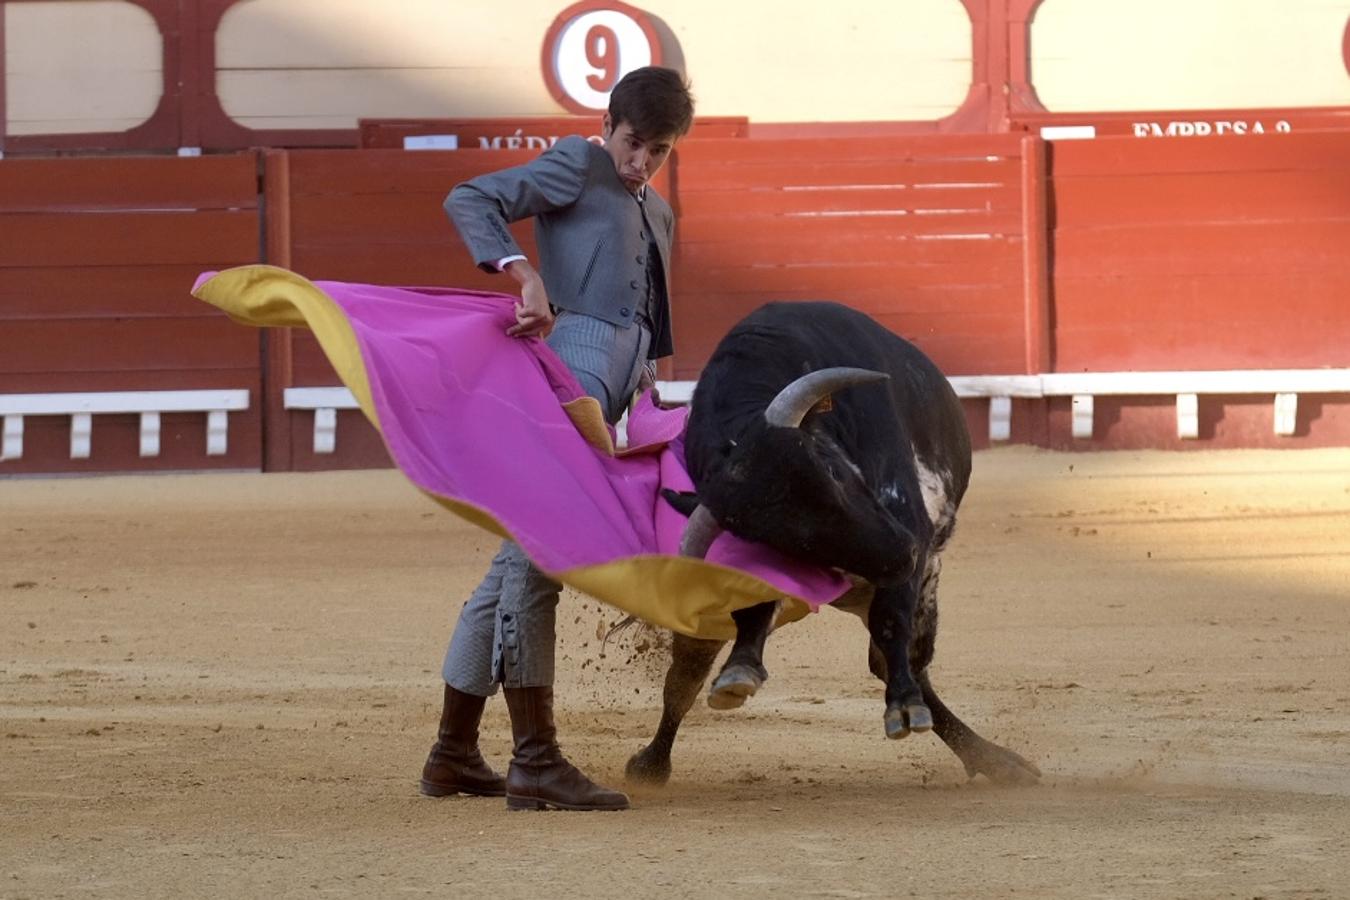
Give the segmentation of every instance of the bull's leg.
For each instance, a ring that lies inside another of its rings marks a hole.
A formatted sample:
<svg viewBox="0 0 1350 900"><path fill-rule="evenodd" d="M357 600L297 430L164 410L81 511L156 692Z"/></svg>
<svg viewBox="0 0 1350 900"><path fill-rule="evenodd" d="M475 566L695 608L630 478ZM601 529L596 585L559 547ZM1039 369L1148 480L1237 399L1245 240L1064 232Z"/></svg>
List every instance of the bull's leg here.
<svg viewBox="0 0 1350 900"><path fill-rule="evenodd" d="M723 645L722 641L698 639L675 633L672 645L672 661L664 683L662 716L656 734L648 745L630 758L626 768L628 780L663 785L669 778L671 771L670 755L679 726L696 699L717 655Z"/></svg>
<svg viewBox="0 0 1350 900"><path fill-rule="evenodd" d="M1041 774L1038 768L1015 752L987 740L971 729L945 705L935 692L926 670L921 671L917 679L921 689L923 700L932 714L934 731L957 756L971 779L982 773L991 780L1001 783L1026 784L1033 783ZM873 641L869 647L869 668L883 684L887 682L887 665L883 654Z"/></svg>
<svg viewBox="0 0 1350 900"><path fill-rule="evenodd" d="M1014 752L984 739L970 728L941 701L931 684L927 670L934 656L938 621L937 589L941 568L941 553L932 553L925 568L914 623L915 633L911 649L910 666L917 673L924 702L932 713L935 732L960 759L969 777L982 773L993 781L1007 783L1031 783L1042 774L1035 766Z"/></svg>
<svg viewBox="0 0 1350 900"><path fill-rule="evenodd" d="M753 696L769 675L763 664L763 650L780 603L770 601L733 612L732 617L737 627L737 636L727 660L711 686L707 701L710 707L720 710L736 708L742 705L747 697Z"/></svg>
<svg viewBox="0 0 1350 900"><path fill-rule="evenodd" d="M981 737L945 706L934 690L925 671L919 677L924 700L932 712L935 731L961 761L970 779L981 773L993 781L1002 783L1023 784L1034 783L1041 775L1039 768L1015 752Z"/></svg>
<svg viewBox="0 0 1350 900"><path fill-rule="evenodd" d="M924 703L920 687L911 670L910 661L910 648L913 637L913 622L919 594L921 574L917 573L914 577L902 583L877 587L868 615L868 630L887 673L885 694L886 704L884 723L887 738L898 739L906 737L913 731L929 731L933 726L932 713Z"/></svg>

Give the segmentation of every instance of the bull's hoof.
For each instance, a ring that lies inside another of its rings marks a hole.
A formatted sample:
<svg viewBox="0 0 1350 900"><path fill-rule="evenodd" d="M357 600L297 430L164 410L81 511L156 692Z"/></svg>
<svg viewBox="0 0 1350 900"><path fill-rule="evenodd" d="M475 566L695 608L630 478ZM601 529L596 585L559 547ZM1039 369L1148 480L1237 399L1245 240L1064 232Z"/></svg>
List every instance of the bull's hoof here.
<svg viewBox="0 0 1350 900"><path fill-rule="evenodd" d="M670 778L672 767L669 755L661 756L648 747L632 756L626 765L625 775L628 782L657 786L665 785Z"/></svg>
<svg viewBox="0 0 1350 900"><path fill-rule="evenodd" d="M707 700L708 705L713 709L726 710L737 708L743 704L746 698L754 695L767 677L767 673L745 664L733 664L724 668L711 685Z"/></svg>
<svg viewBox="0 0 1350 900"><path fill-rule="evenodd" d="M927 706L920 702L889 706L884 715L884 724L887 738L896 740L905 738L912 732L925 732L933 729L933 721L931 712Z"/></svg>
<svg viewBox="0 0 1350 900"><path fill-rule="evenodd" d="M1012 750L982 739L967 748L961 758L969 779L981 773L995 783L1009 785L1034 785L1043 775L1038 767Z"/></svg>

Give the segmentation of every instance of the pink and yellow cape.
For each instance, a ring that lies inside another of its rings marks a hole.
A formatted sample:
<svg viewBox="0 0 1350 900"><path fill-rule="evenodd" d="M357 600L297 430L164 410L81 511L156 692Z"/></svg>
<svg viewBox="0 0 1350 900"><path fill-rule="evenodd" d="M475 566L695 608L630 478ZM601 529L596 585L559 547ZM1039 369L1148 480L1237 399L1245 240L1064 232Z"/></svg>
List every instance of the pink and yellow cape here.
<svg viewBox="0 0 1350 900"><path fill-rule="evenodd" d="M595 400L586 396L570 371L542 340L510 338L505 331L514 320L513 296L452 289L396 287L308 280L292 271L268 266L247 266L200 276L192 293L245 325L308 327L367 418L379 431L396 465L417 487L447 509L487 531L516 540L540 568L566 584L654 624L697 637L725 639L735 636L730 612L769 599L786 598L785 618L795 619L843 594L849 584L839 573L801 564L764 547L723 534L703 561L677 556L685 519L660 497L660 489L691 490L680 446L686 410L661 410L645 394L629 412L628 449L620 452Z"/></svg>

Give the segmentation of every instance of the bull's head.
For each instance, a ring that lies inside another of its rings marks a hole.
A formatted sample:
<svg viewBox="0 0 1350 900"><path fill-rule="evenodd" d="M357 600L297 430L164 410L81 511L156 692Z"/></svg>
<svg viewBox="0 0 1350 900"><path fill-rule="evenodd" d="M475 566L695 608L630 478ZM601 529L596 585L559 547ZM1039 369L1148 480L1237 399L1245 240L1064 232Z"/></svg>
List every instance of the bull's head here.
<svg viewBox="0 0 1350 900"><path fill-rule="evenodd" d="M690 518L680 552L702 557L722 527L747 540L765 543L796 558L821 565L840 568L877 583L909 578L915 565L915 537L884 508L859 467L824 428L803 427L809 414L826 406L835 392L854 386L888 379L884 373L852 368L832 368L809 373L783 388L766 410L763 418L750 423L734 441L721 448L722 462L699 486L700 506Z"/></svg>

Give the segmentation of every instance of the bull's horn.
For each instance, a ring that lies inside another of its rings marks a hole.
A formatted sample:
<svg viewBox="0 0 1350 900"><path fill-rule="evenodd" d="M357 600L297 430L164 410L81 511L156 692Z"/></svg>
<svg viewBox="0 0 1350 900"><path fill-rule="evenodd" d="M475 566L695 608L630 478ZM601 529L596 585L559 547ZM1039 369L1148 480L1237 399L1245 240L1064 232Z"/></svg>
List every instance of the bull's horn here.
<svg viewBox="0 0 1350 900"><path fill-rule="evenodd" d="M700 504L695 509L689 518L680 542L680 555L699 558L705 557L713 542L722 530L706 507Z"/></svg>
<svg viewBox="0 0 1350 900"><path fill-rule="evenodd" d="M889 379L887 374L871 370L848 367L833 367L812 372L800 377L782 389L766 410L765 417L770 425L782 427L799 427L804 418L816 404L833 393L846 387Z"/></svg>

